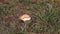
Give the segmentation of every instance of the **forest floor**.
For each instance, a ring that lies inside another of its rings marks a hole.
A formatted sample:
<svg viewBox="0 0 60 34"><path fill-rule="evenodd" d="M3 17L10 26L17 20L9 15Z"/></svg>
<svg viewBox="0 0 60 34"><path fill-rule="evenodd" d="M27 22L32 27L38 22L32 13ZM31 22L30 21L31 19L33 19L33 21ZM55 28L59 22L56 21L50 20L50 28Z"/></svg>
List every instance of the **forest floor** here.
<svg viewBox="0 0 60 34"><path fill-rule="evenodd" d="M0 0L0 34L60 34L60 0ZM22 21L18 19L20 15L22 15L23 14L29 14L31 16L31 20L24 22L22 22ZM26 25L26 26L25 27L25 25Z"/></svg>

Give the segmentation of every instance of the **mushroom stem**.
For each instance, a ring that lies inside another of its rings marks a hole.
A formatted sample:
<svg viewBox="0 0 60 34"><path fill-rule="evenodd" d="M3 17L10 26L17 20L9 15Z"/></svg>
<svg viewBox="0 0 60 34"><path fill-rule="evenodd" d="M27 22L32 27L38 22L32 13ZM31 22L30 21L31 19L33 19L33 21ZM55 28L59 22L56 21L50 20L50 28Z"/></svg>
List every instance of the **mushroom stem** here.
<svg viewBox="0 0 60 34"><path fill-rule="evenodd" d="M25 33L27 33L27 24L29 24L25 22Z"/></svg>

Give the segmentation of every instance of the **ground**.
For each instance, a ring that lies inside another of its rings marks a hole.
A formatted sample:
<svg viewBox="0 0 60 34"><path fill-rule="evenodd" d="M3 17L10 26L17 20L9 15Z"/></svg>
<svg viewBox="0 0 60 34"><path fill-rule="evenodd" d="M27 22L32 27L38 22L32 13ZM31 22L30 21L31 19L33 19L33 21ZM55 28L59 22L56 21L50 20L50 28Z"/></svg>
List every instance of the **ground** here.
<svg viewBox="0 0 60 34"><path fill-rule="evenodd" d="M60 0L0 0L0 34L60 34ZM29 14L31 16L31 20L25 22L23 21L18 19L20 15L22 15L23 14Z"/></svg>

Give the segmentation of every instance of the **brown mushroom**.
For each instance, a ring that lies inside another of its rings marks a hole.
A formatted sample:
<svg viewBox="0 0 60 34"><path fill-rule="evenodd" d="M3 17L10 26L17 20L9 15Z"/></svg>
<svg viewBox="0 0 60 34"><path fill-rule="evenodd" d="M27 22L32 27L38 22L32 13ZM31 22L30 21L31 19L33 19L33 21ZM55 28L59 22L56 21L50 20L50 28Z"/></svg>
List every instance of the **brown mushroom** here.
<svg viewBox="0 0 60 34"><path fill-rule="evenodd" d="M31 19L30 15L26 14L24 14L18 17L20 18L17 18L23 21L27 21Z"/></svg>

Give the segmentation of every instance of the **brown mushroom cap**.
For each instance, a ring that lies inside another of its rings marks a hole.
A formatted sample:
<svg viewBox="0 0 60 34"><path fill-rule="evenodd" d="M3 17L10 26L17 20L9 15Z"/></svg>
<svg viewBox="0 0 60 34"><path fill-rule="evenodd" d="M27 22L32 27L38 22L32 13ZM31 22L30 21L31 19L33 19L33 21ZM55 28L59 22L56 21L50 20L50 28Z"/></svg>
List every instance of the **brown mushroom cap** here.
<svg viewBox="0 0 60 34"><path fill-rule="evenodd" d="M20 16L19 17L18 19L25 21L27 21L31 19L30 15L26 14L24 14Z"/></svg>

